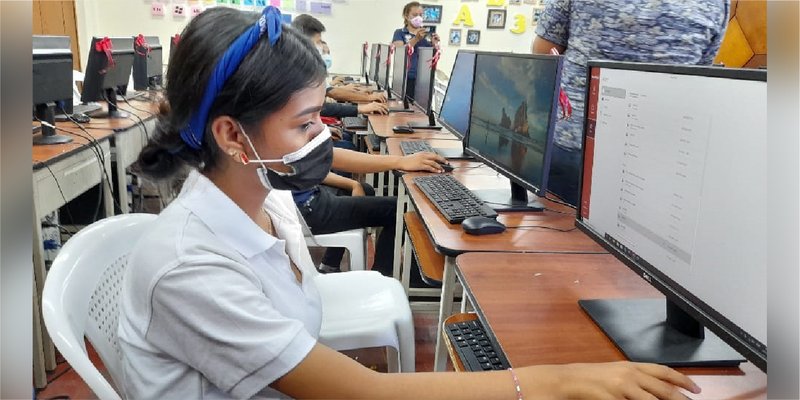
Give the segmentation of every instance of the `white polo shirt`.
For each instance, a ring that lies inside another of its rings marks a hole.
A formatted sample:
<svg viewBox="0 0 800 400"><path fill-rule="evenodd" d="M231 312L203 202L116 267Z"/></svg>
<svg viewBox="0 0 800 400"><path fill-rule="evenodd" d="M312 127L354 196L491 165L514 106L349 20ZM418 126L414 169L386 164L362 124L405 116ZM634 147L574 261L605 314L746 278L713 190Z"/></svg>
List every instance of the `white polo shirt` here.
<svg viewBox="0 0 800 400"><path fill-rule="evenodd" d="M316 273L306 246L290 192L272 191L264 204L282 241L266 233L208 179L197 172L192 172L179 195L158 217L149 233L136 244L126 271L120 303L121 310L118 334L122 353L125 397L135 399L192 399L277 398L286 397L267 386L291 370L303 360L315 344L320 330L321 310L319 295L313 283ZM303 274L302 285L298 283L291 269L289 255Z"/></svg>

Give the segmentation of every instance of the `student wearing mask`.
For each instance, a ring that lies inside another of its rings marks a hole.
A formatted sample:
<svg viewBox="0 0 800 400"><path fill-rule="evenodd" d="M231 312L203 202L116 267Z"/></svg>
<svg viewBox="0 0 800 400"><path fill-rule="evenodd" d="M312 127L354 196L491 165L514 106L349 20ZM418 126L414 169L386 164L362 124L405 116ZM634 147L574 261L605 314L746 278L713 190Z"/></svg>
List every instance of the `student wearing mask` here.
<svg viewBox="0 0 800 400"><path fill-rule="evenodd" d="M380 374L317 342L322 310L308 251L303 240L294 206L286 190L307 188L320 183L331 166L333 155L328 131L318 117L324 98L325 65L312 44L289 26L282 26L279 10L268 6L260 16L224 7L210 9L188 22L168 73L167 106L161 109L156 132L139 157L138 166L148 177L166 179L186 171L189 175L179 196L161 213L132 251L123 281L118 332L124 377L124 398L141 399L326 398L393 398L464 399L574 398L685 399L676 387L700 391L690 379L668 367L631 363L545 365L490 372Z"/></svg>
<svg viewBox="0 0 800 400"><path fill-rule="evenodd" d="M413 1L405 5L402 12L404 23L404 27L395 30L392 40L392 45L396 47L402 47L408 44L412 46L415 50L412 54L408 71L406 90L406 96L412 100L414 97L415 85L417 70L418 55L416 51L418 47L431 47L439 44L439 36L435 33L428 34L427 29L423 27L423 9L419 2Z"/></svg>
<svg viewBox="0 0 800 400"><path fill-rule="evenodd" d="M372 102L372 101L384 103L387 101L386 94L382 92L368 93L351 88L339 86L337 87L333 86L328 88L327 96L337 101L354 102ZM324 25L317 19L307 14L301 14L294 18L292 22L292 26L311 39L320 54L323 54L322 33L326 31Z"/></svg>
<svg viewBox="0 0 800 400"><path fill-rule="evenodd" d="M571 103L572 116L556 121L553 151L548 186L551 191L569 203L576 206L578 195L578 185L580 165L587 61L593 59L640 62L711 65L717 53L727 25L730 0L668 0L644 2L633 2L625 0L606 0L598 2L589 2L577 0L553 0L546 3L542 16L536 28L536 35L532 45L532 53L547 54L554 48L565 56L561 83Z"/></svg>

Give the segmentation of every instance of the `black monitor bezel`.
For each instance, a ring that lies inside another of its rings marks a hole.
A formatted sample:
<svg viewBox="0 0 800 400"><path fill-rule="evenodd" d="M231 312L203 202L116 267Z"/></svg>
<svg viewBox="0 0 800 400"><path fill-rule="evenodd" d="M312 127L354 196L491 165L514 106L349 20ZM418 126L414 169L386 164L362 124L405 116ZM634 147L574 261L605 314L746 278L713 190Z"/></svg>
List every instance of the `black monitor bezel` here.
<svg viewBox="0 0 800 400"><path fill-rule="evenodd" d="M450 75L448 78L448 83L442 103L442 107L437 114L437 122L447 129L449 132L463 141L468 136L470 124L471 115L470 115L472 99L470 97L470 109L468 110L467 121L467 129L463 134L459 132L448 123L446 119L442 118L442 110L450 92L451 82L457 61L460 54L472 54L476 56L480 51L459 49L454 60ZM474 84L474 59L473 61L473 70L472 68L473 86ZM472 86L470 89L470 96L472 93Z"/></svg>
<svg viewBox="0 0 800 400"><path fill-rule="evenodd" d="M431 113L433 102L433 91L435 80L435 68L431 67L428 71L430 75L430 80L428 89L429 95L428 106L427 108L423 107L419 104L416 88L415 89L413 101L414 106L426 114ZM420 68L424 63L420 53L418 55L417 60L415 84L419 79L421 69ZM418 53L431 51L431 59L435 56L437 49L434 47L420 47L415 50Z"/></svg>
<svg viewBox="0 0 800 400"><path fill-rule="evenodd" d="M557 100L561 85L561 79L563 64L563 56L532 54L504 53L497 52L476 52L475 62L473 72L473 84L470 105L470 110L469 125L471 130L472 111L474 107L475 97L475 75L477 71L478 61L478 57L485 56L495 56L510 57L532 59L538 59L557 60L557 65L556 80L554 86L553 104L548 125L548 137L545 145L542 176L542 182L540 187L533 185L487 157L482 155L470 148L469 143L471 135L467 135L464 141L464 152L499 172L513 182L540 197L546 197L551 151L553 144L555 123L558 106Z"/></svg>
<svg viewBox="0 0 800 400"><path fill-rule="evenodd" d="M583 198L584 168L586 153L585 148L587 137L586 133L589 121L589 116L587 111L584 116L583 127L581 165L579 179L578 204L575 223L577 228L582 231L665 296L667 300L674 303L701 323L764 372L767 372L767 356L766 347L737 325L725 317L646 261L638 262L597 233L583 221L581 209ZM767 82L767 70L746 69L685 65L670 65L646 63L618 62L591 60L587 63L587 82L585 90L584 110L588 110L589 95L591 86L591 76L593 68L618 69L647 72L759 81ZM763 351L755 347L762 346Z"/></svg>
<svg viewBox="0 0 800 400"><path fill-rule="evenodd" d="M371 47L370 59L371 59L370 67L370 71L368 71L369 78L373 80L373 82L377 84L377 76L379 68L378 64L380 55L380 44L374 42ZM374 64L374 71L371 69Z"/></svg>

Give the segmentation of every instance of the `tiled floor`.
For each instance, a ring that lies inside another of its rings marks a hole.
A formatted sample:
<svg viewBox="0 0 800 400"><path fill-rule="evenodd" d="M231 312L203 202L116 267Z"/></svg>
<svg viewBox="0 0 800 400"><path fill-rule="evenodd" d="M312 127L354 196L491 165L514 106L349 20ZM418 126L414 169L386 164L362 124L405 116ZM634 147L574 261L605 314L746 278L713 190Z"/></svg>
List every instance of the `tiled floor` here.
<svg viewBox="0 0 800 400"><path fill-rule="evenodd" d="M37 393L37 398L53 400L60 399L93 399L97 398L84 382L66 362L60 362L54 371L48 374L48 386ZM436 313L430 312L414 312L416 347L416 371L420 372L433 370L437 317ZM384 349L368 349L348 352L345 353L365 365L380 371L386 371L386 359ZM106 373L97 355L87 342L91 360L99 366L102 372ZM368 241L368 264L371 265L374 254L374 247L372 241ZM321 249L311 249L313 259L320 260L322 253ZM452 371L452 367L448 362L448 369Z"/></svg>

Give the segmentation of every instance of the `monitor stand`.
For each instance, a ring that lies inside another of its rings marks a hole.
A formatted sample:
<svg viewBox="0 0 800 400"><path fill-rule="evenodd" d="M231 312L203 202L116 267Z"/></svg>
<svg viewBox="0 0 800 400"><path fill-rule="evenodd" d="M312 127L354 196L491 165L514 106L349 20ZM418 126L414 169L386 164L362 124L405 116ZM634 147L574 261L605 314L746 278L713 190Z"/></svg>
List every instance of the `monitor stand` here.
<svg viewBox="0 0 800 400"><path fill-rule="evenodd" d="M107 101L108 111L101 111L94 113L88 114L92 118L124 119L129 118L130 114L124 111L119 110L117 106L116 90L112 88L113 89L105 89L104 97Z"/></svg>
<svg viewBox="0 0 800 400"><path fill-rule="evenodd" d="M717 336L702 326L697 320L670 301L663 299L595 299L593 300L579 300L579 305L594 321L630 361L656 363L673 367L735 367L746 360L742 356Z"/></svg>
<svg viewBox="0 0 800 400"><path fill-rule="evenodd" d="M427 113L428 120L428 124L421 124L409 123L408 125L413 128L416 129L440 130L441 130L443 126L436 125L436 122L433 113L430 108Z"/></svg>
<svg viewBox="0 0 800 400"><path fill-rule="evenodd" d="M64 135L57 134L55 128L43 124L40 126L41 134L33 136L33 144L38 145L49 145L69 143L73 141L72 137ZM47 104L37 104L35 108L36 117L40 120L48 123L53 126L55 125L54 107ZM34 133L36 130L34 127Z"/></svg>
<svg viewBox="0 0 800 400"><path fill-rule="evenodd" d="M512 211L535 212L544 212L545 206L536 199L530 200L528 197L528 191L523 187L513 182L510 182L510 191L506 189L485 189L471 190L478 198L486 203L490 207L496 211Z"/></svg>

